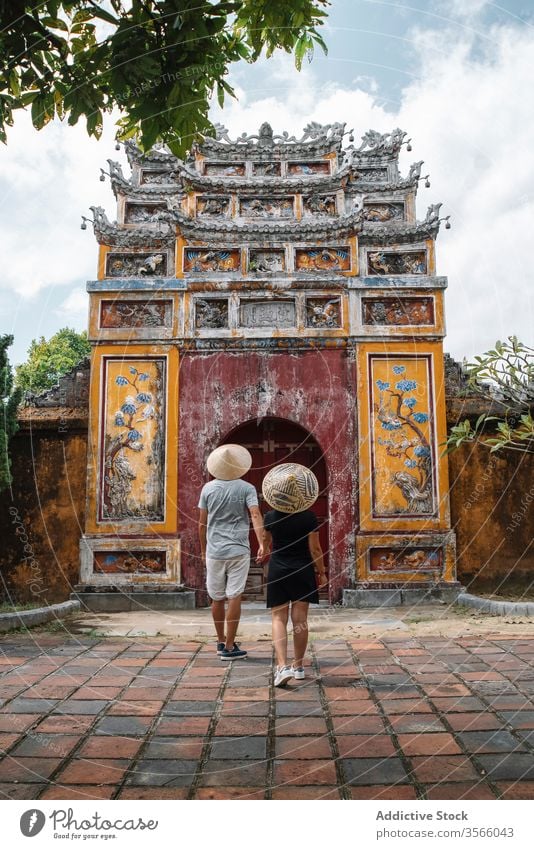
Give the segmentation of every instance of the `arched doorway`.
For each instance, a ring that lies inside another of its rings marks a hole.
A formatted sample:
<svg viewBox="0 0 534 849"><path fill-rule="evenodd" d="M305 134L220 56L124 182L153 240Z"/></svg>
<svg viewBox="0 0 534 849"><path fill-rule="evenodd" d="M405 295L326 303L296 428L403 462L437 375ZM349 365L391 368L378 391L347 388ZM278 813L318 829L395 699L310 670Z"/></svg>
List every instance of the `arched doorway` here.
<svg viewBox="0 0 534 849"><path fill-rule="evenodd" d="M262 512L267 512L270 508L263 500L261 489L263 478L272 467L281 463L290 462L300 463L313 470L318 479L320 491L319 497L313 508L321 524L320 537L325 559L325 566L328 574L328 510L327 469L323 452L312 434L296 423L283 419L272 417L267 417L259 421L255 420L247 422L230 431L220 443L239 443L249 450L253 459L252 468L244 478L254 485L257 491ZM259 601L265 599L265 588L263 578L263 566L257 565L255 561L257 545L254 533L251 530L251 546L252 560L245 595L249 601ZM328 589L320 593L327 600Z"/></svg>

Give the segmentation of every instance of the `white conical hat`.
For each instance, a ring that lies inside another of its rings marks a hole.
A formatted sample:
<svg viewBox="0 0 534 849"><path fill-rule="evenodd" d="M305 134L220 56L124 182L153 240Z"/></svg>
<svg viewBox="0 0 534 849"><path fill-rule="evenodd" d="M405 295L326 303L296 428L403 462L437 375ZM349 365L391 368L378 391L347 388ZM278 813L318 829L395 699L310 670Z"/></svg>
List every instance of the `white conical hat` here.
<svg viewBox="0 0 534 849"><path fill-rule="evenodd" d="M296 513L310 508L317 499L319 492L319 485L316 477L312 471L303 465L293 463L279 464L269 471L263 481L262 490L264 498L271 507L285 513Z"/></svg>
<svg viewBox="0 0 534 849"><path fill-rule="evenodd" d="M240 478L248 472L252 464L252 457L249 451L241 445L233 444L224 444L212 451L207 460L207 466L208 470L213 477L220 480L232 480Z"/></svg>

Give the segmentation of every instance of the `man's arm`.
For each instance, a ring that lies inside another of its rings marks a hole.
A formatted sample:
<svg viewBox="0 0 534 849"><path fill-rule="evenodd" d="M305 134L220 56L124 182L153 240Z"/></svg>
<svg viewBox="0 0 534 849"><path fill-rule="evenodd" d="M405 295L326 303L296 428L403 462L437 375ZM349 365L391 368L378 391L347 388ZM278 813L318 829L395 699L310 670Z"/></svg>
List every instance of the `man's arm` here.
<svg viewBox="0 0 534 849"><path fill-rule="evenodd" d="M200 508L199 513L198 530L202 557L204 560L206 556L207 536L207 510Z"/></svg>
<svg viewBox="0 0 534 849"><path fill-rule="evenodd" d="M264 547L263 536L264 532L263 523L263 516L258 506L251 506L249 510L258 544L257 561L260 563L264 556Z"/></svg>

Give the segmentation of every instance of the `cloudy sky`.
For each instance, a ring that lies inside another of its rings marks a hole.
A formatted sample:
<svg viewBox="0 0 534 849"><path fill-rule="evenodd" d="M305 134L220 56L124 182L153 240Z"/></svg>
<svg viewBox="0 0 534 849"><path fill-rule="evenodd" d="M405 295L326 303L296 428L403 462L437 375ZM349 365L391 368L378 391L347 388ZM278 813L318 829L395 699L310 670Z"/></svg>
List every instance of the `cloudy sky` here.
<svg viewBox="0 0 534 849"><path fill-rule="evenodd" d="M409 131L414 151L402 155L403 172L414 160L425 159L424 173L431 172L431 189L420 188L417 217L424 217L428 204L443 201L442 214L450 214L453 228L442 232L438 241L438 273L448 275L446 349L459 359L483 352L498 339L514 333L527 342L533 343L533 277L529 255L534 232L534 112L531 105L534 88L534 3L530 0L501 0L500 4L476 0L333 0L325 33L330 55L317 57L299 74L285 55L252 66L236 65L232 80L239 94L238 102L229 102L223 113L214 108L213 119L224 123L233 134L254 130L267 119L278 133L284 129L297 133L308 121L346 121L359 138L369 127L384 132L398 126ZM123 159L114 149L114 120L110 117L101 142L89 140L82 125L73 129L58 122L37 133L23 113L9 135L9 146L0 150L0 230L5 269L0 280L0 330L16 335L11 354L14 363L24 360L31 338L50 335L64 325L85 328L87 315L86 280L95 278L97 249L91 230L80 231L80 216L93 204L105 206L110 218L116 217L110 186L97 178L108 157Z"/></svg>

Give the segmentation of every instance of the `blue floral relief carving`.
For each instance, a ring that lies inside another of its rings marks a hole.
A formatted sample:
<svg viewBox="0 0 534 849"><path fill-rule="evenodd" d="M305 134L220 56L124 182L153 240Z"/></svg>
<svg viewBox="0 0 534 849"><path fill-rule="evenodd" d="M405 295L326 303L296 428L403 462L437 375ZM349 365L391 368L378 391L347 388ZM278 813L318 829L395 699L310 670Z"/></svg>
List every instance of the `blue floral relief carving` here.
<svg viewBox="0 0 534 849"><path fill-rule="evenodd" d="M379 401L374 406L375 416L382 429L393 433L389 438L378 437L377 442L385 447L387 455L403 460L404 470L393 472L390 482L400 490L407 505L401 512L427 514L433 512L433 484L432 451L426 435L419 425L429 422L429 414L424 411L414 411L418 400L410 394L407 398L406 394L418 389L418 381L402 377L391 390L390 382L378 379L375 382L379 391ZM399 375L406 372L405 366L397 365L392 368L393 373Z"/></svg>

